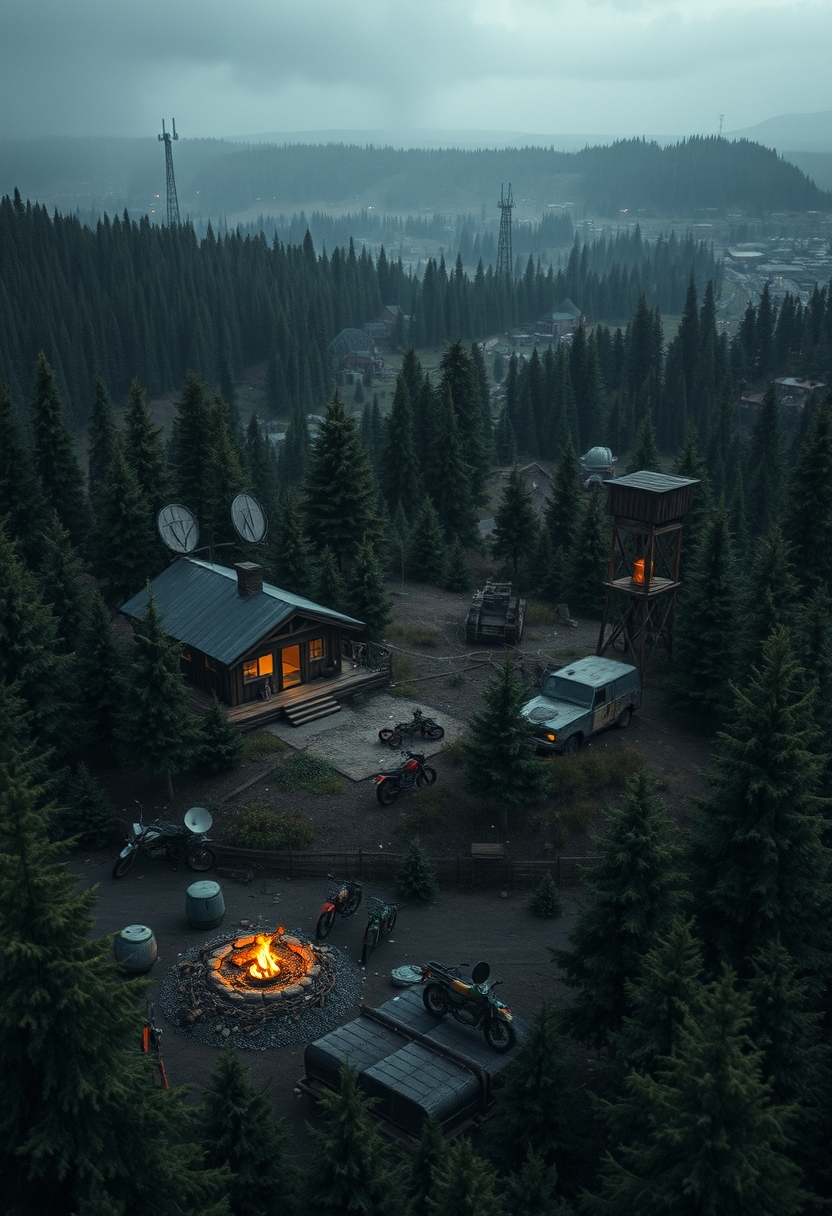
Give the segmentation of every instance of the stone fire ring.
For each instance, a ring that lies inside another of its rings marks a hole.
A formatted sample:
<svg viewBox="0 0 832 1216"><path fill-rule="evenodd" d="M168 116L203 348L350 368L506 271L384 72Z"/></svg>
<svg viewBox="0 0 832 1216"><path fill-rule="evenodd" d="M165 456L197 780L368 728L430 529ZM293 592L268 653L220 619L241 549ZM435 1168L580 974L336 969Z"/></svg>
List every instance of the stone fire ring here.
<svg viewBox="0 0 832 1216"><path fill-rule="evenodd" d="M238 934L221 934L183 954L162 980L159 993L159 1005L174 1032L206 1046L221 1048L228 1044L244 1050L266 1050L320 1038L350 1018L361 996L361 971L341 950L308 941L299 930L282 933L281 940L295 955L305 955L311 964L303 981L285 984L280 997L267 986L240 988L232 998L233 986L220 983L214 974L233 950L259 933L276 934L278 930L249 930L247 939Z"/></svg>

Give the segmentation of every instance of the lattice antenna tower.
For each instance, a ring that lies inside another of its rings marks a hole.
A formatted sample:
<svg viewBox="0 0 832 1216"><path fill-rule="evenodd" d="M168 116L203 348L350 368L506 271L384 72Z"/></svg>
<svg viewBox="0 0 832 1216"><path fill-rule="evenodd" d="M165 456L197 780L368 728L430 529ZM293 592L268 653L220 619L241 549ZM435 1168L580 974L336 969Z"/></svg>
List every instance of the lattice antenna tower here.
<svg viewBox="0 0 832 1216"><path fill-rule="evenodd" d="M172 134L166 132L163 118L162 123L162 132L157 139L165 144L167 201L167 222L169 226L181 224L174 174L171 140L178 140L174 119L172 119Z"/></svg>
<svg viewBox="0 0 832 1216"><path fill-rule="evenodd" d="M498 277L502 275L511 277L513 272L512 241L512 217L513 199L511 182L509 183L507 196L505 195L501 183L501 198L498 205L501 211L496 273Z"/></svg>

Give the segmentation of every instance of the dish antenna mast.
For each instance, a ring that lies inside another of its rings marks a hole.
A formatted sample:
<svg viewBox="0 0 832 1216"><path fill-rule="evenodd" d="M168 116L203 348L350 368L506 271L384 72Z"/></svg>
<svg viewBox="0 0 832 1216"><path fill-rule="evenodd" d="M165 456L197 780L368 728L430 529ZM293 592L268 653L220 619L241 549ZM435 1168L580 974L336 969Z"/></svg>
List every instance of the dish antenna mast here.
<svg viewBox="0 0 832 1216"><path fill-rule="evenodd" d="M174 119L172 119L172 134L166 132L163 118L162 123L162 134L158 135L158 140L165 144L167 200L167 220L168 226L177 225L181 223L174 175L171 140L178 140Z"/></svg>
<svg viewBox="0 0 832 1216"><path fill-rule="evenodd" d="M157 530L162 541L168 550L178 556L188 556L195 553L208 551L212 562L215 548L228 546L229 542L216 546L212 544L198 550L199 529L196 517L188 508L180 504L171 503L160 509L157 518ZM266 538L267 522L263 509L253 496L245 493L236 496L231 504L230 513L233 526L240 540L254 545Z"/></svg>
<svg viewBox="0 0 832 1216"><path fill-rule="evenodd" d="M509 183L507 196L504 195L503 187L501 183L501 198L498 205L501 211L501 216L498 246L496 274L498 278L502 275L511 277L513 272L512 243L512 221L511 214L513 206L512 184Z"/></svg>

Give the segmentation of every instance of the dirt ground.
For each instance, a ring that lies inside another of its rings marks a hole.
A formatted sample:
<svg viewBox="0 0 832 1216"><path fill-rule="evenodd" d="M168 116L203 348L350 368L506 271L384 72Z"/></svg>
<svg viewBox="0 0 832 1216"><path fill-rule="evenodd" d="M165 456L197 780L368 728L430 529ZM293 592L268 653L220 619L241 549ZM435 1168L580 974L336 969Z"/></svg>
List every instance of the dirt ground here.
<svg viewBox="0 0 832 1216"><path fill-rule="evenodd" d="M215 814L214 836L219 840L238 807L256 801L309 818L316 834L312 849L404 851L421 798L431 794L433 811L418 830L433 856L469 855L471 841L500 841L499 828L473 809L464 789L461 770L439 751L430 759L439 776L433 789L384 809L377 804L371 779L343 779L343 793L325 796L275 790L268 776L280 756L246 762L241 770L207 783L197 774L176 779L174 804L168 806L159 780L119 771L101 776L126 820L134 797L143 802L146 818L180 816L191 805L211 806ZM524 1018L542 999L569 1000L545 947L566 945L579 892L566 891L564 916L544 922L529 915L526 892L441 892L433 905L403 908L394 937L375 952L364 981L364 1001L375 1006L392 996L388 972L395 966L432 957L451 963L490 961L493 976L505 981L500 994ZM395 614L388 637L395 654L394 687L380 695L371 693L355 709L370 735L399 707L402 721L416 705L446 721L462 725L480 705L483 686L503 660L503 651L465 645L463 625L470 598L408 583L393 589ZM132 922L153 926L161 956L153 971L154 984L198 938L184 917L184 893L193 876L158 861L138 861L122 881L110 879L113 850L106 854L78 856L71 863L85 885L100 883L96 933L113 933ZM667 711L660 664L648 675L643 707L626 731L610 730L590 745L599 749L634 747L659 779L671 816L683 820L688 799L704 790L710 743L686 731ZM227 911L223 931L247 920L267 926L279 923L311 933L324 894L325 880L256 880L247 886L223 880ZM533 607L521 648L514 653L519 672L530 675L536 663L554 667L596 649L598 624L587 620L569 629L547 623L543 610ZM312 1115L309 1101L294 1091L303 1070L303 1044L277 1050L248 1053L256 1079L271 1082L275 1111L289 1120L298 1152L306 1148L305 1120ZM188 1041L168 1026L164 1038L164 1055L172 1082L204 1087L216 1058L216 1050ZM545 831L534 820L512 822L509 845L514 858L550 857ZM352 921L338 921L330 941L358 958L364 922L360 914ZM602 804L585 830L559 843L557 850L567 857L591 851L590 829L603 826ZM379 767L389 766L397 754L376 743ZM297 747L310 746L312 731L297 731ZM392 898L394 892L368 885L365 893ZM315 748L326 754L326 730L317 733Z"/></svg>

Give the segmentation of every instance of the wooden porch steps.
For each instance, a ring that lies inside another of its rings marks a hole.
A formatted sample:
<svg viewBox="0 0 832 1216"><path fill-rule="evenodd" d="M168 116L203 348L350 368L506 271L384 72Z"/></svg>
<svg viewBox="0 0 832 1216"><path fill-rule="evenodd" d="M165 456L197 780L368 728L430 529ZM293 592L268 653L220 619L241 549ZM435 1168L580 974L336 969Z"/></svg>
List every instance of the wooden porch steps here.
<svg viewBox="0 0 832 1216"><path fill-rule="evenodd" d="M284 704L283 709L285 714L291 725L297 727L340 711L341 706L328 692L318 694L312 697L306 697L295 704Z"/></svg>

